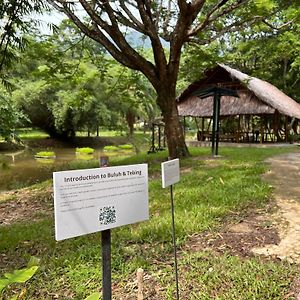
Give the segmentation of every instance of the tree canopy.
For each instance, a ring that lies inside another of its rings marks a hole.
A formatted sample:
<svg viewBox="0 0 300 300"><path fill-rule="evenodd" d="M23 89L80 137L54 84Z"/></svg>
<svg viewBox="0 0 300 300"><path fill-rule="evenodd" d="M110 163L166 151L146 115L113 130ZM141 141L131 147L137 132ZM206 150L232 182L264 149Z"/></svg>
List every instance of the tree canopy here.
<svg viewBox="0 0 300 300"><path fill-rule="evenodd" d="M39 20L31 16L35 14L37 15L43 13L49 9L49 7L46 1L30 0L25 0L21 1L17 0L4 0L0 2L0 77L2 81L6 86L9 84L6 72L18 58L18 51L24 50L28 40L24 36L24 34L29 32L33 28L39 24ZM49 26L53 26L50 23Z"/></svg>
<svg viewBox="0 0 300 300"><path fill-rule="evenodd" d="M110 57L106 55L101 47L91 40L87 39L66 19L58 28L55 34L48 36L33 36L28 39L27 50L20 55L22 63L16 63L10 70L12 77L11 81L12 85L11 93L6 92L7 96L16 107L28 116L31 126L36 126L46 130L52 137L69 138L74 137L76 131L98 132L100 126L116 129L125 129L127 123L129 132L132 133L134 121L139 117L143 121L151 119L157 110L155 102L153 89L141 74L130 70L117 63Z"/></svg>
<svg viewBox="0 0 300 300"><path fill-rule="evenodd" d="M72 136L76 130L87 127L92 130L98 124L117 124L125 119L131 132L136 118L146 114L147 119L151 119L156 108L153 99L155 90L157 103L164 119L170 157L188 154L178 116L176 104L176 88L194 79L203 69L223 60L229 62L250 74L254 74L273 83L293 96L300 94L297 88L299 67L298 55L299 11L298 1L266 0L213 0L175 1L91 1L81 0L75 1L59 0L37 1L3 1L0 5L1 21L4 26L1 32L1 62L0 74L5 83L8 77L16 84L13 94L13 102L17 103L29 116L34 125L45 122L48 130L67 136ZM47 8L47 2L68 16L72 23L64 21L57 32L47 37L40 36L33 39L22 35L29 32L31 25L29 14L41 12ZM136 46L131 36L139 36L151 48L146 50ZM10 64L15 57L22 57L22 64L17 66ZM28 52L21 56L19 51L28 43ZM124 66L114 63L112 58ZM11 75L6 71L11 67Z"/></svg>
<svg viewBox="0 0 300 300"><path fill-rule="evenodd" d="M249 27L261 22L269 27L282 26L282 20L278 17L283 5L290 5L285 1L268 0L264 1L258 0L199 0L187 1L181 0L175 1L152 1L148 0L128 1L123 0L117 1L91 1L81 0L77 1L53 0L48 0L56 9L66 14L69 18L84 34L100 44L119 62L125 66L143 73L153 86L157 94L157 102L161 110L165 123L165 127L170 157L189 155L184 140L182 128L179 121L176 103L176 89L182 48L185 43L207 44L229 33L238 32L242 28ZM132 46L126 36L129 31L136 31L150 40L153 54L153 60L148 59ZM168 43L169 49L165 51L162 38Z"/></svg>

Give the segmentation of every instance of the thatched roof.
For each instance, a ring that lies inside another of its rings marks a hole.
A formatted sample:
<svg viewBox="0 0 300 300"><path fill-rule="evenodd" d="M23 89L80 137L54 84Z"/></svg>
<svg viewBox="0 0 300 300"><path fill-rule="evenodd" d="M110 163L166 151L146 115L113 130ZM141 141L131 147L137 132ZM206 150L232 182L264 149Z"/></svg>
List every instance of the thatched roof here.
<svg viewBox="0 0 300 300"><path fill-rule="evenodd" d="M295 101L291 98L269 83L254 77L251 77L237 70L222 64L220 64L215 68L205 73L205 78L190 85L178 98L178 107L179 115L184 116L190 116L209 117L213 115L213 98L212 96L201 99L197 95L197 91L212 86L224 87L236 90L239 97L229 96L222 96L221 101L221 116L240 115L248 115L273 114L277 109L281 114L300 119L300 104Z"/></svg>

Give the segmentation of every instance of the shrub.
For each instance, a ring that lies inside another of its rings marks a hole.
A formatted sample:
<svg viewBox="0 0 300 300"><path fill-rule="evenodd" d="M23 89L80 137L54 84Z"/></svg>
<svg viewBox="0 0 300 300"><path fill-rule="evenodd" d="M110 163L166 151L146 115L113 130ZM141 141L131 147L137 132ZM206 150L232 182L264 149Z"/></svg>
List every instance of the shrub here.
<svg viewBox="0 0 300 300"><path fill-rule="evenodd" d="M132 150L133 149L133 145L127 144L123 144L125 145L119 145L118 147L123 150Z"/></svg>
<svg viewBox="0 0 300 300"><path fill-rule="evenodd" d="M37 158L51 158L55 157L55 152L51 151L41 151L35 154L36 159Z"/></svg>
<svg viewBox="0 0 300 300"><path fill-rule="evenodd" d="M111 145L109 146L105 146L103 149L104 152L115 152L120 150L119 147Z"/></svg>
<svg viewBox="0 0 300 300"><path fill-rule="evenodd" d="M81 148L76 148L76 152L82 154L92 154L94 153L94 149L89 147L85 147Z"/></svg>

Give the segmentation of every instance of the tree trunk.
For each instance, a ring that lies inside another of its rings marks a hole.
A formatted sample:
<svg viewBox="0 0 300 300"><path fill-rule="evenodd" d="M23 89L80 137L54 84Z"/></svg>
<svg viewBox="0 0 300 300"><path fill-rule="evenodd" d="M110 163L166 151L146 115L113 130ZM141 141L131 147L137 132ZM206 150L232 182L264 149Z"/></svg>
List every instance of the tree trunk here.
<svg viewBox="0 0 300 300"><path fill-rule="evenodd" d="M128 110L126 113L126 120L128 125L129 131L129 136L133 136L134 131L135 115L131 110Z"/></svg>
<svg viewBox="0 0 300 300"><path fill-rule="evenodd" d="M158 93L158 97L157 102L161 109L164 123L165 123L165 134L167 138L167 142L169 154L169 158L187 157L189 156L189 152L187 147L185 143L184 135L182 126L180 123L175 97L175 95L169 94L164 91L163 93Z"/></svg>

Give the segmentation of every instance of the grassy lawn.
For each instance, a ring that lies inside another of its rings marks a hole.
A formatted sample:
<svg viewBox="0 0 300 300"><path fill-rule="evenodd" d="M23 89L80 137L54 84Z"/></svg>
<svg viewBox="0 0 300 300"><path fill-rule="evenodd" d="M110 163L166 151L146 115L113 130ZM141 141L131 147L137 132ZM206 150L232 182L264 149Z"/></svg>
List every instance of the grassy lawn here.
<svg viewBox="0 0 300 300"><path fill-rule="evenodd" d="M22 128L24 129L19 129L17 132L18 135L21 140L29 140L35 139L48 138L49 136L50 135L40 129L28 128Z"/></svg>
<svg viewBox="0 0 300 300"><path fill-rule="evenodd" d="M222 157L218 159L210 159L210 148L191 148L191 158L181 160L181 181L174 187L177 242L179 246L179 258L180 292L183 299L293 299L289 294L292 288L293 282L299 272L299 267L283 262L252 257L243 257L233 256L228 253L217 254L210 250L200 250L196 251L186 250L185 246L193 234L209 231L217 231L233 213L249 211L263 206L270 200L272 191L270 186L261 180L261 174L267 169L263 160L270 156L290 151L292 149L221 148L220 152ZM52 215L43 214L42 211L32 211L32 219L0 227L0 274L24 267L33 255L40 259L40 267L37 273L26 285L26 294L24 299L82 299L93 292L101 289L101 264L100 233L58 242L54 238L54 221ZM113 161L114 165L130 164L148 162L149 168L150 221L119 228L112 231L112 260L114 291L115 299L125 298L137 294L130 283L135 281L134 275L138 267L143 268L148 276L147 290L155 287L160 298L151 297L151 292L148 299L175 299L174 294L175 285L172 267L171 221L169 197L169 189L161 189L160 164L167 156L166 151L155 154L147 155L142 153L132 157ZM48 182L32 188L32 201L42 201L49 204L53 201L51 193L40 192L52 183ZM18 290L19 286L12 286L6 293L12 293ZM11 201L16 201L17 196L13 195ZM94 166L89 161L89 167Z"/></svg>

